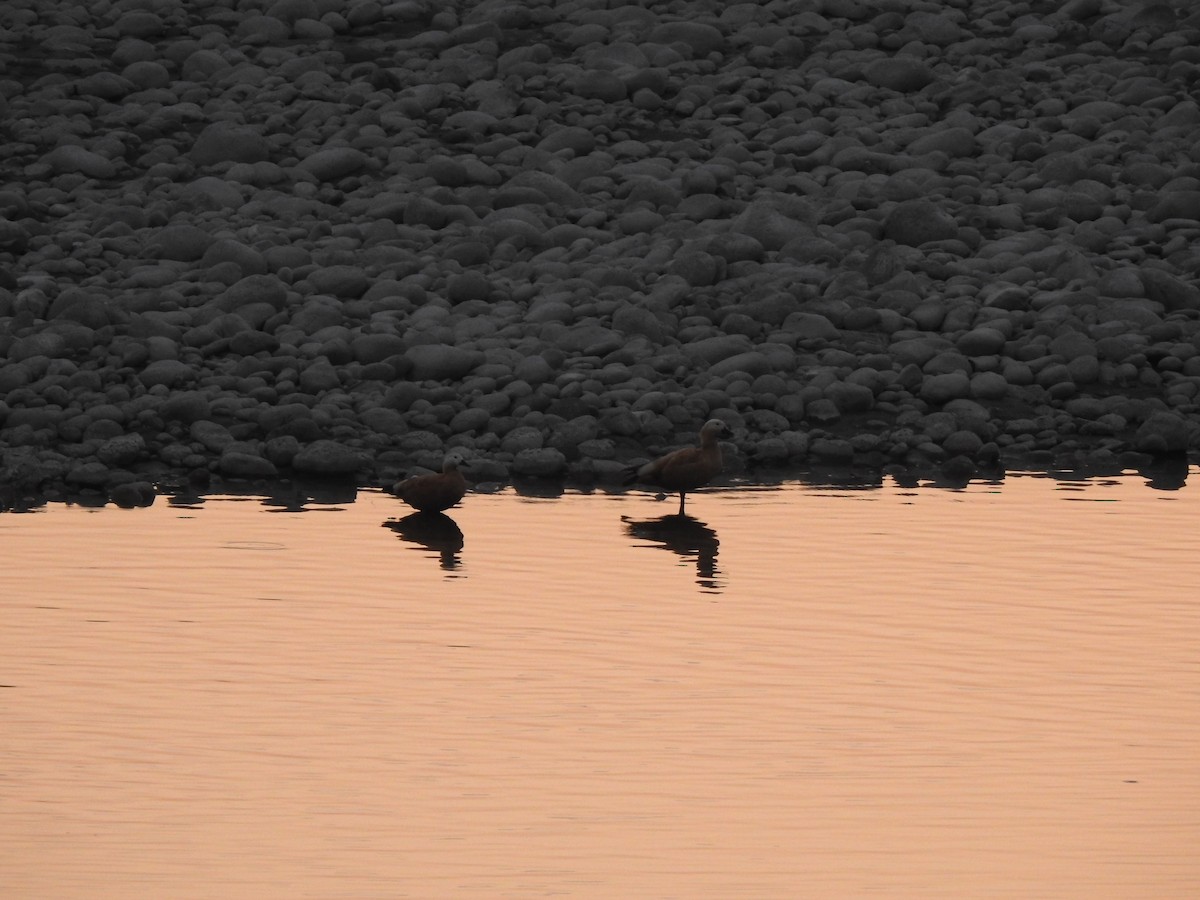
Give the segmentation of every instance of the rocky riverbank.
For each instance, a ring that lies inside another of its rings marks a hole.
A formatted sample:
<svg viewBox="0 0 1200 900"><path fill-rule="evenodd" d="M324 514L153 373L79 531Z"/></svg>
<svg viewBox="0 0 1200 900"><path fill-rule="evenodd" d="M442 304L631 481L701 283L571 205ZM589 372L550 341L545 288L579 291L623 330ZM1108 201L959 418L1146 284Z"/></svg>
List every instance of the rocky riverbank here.
<svg viewBox="0 0 1200 900"><path fill-rule="evenodd" d="M626 463L692 440L704 419L719 416L734 428L729 468L748 472L822 465L943 469L960 477L1021 461L1110 468L1200 451L1200 105L1200 16L1187 3L794 0L790 2L646 4L314 0L53 2L14 0L0 9L0 478L7 496L85 492L143 503L163 481L329 476L382 486L461 447L476 479L540 478L607 482Z"/></svg>

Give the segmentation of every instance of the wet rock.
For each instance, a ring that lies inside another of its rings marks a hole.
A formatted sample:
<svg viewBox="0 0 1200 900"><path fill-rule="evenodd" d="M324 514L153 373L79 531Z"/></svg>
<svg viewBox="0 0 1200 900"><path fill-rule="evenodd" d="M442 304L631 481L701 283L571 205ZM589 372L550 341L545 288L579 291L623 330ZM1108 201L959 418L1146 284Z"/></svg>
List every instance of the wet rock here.
<svg viewBox="0 0 1200 900"><path fill-rule="evenodd" d="M940 466L941 474L953 483L964 483L978 475L978 467L974 461L965 455L958 455L946 459Z"/></svg>
<svg viewBox="0 0 1200 900"><path fill-rule="evenodd" d="M723 335L703 339L688 343L681 348L684 354L693 361L706 363L710 366L724 360L742 353L751 352L753 344L745 337L740 335Z"/></svg>
<svg viewBox="0 0 1200 900"><path fill-rule="evenodd" d="M751 238L764 249L770 251L777 251L796 238L797 234L808 231L806 226L765 202L756 202L750 204L731 224L732 229Z"/></svg>
<svg viewBox="0 0 1200 900"><path fill-rule="evenodd" d="M219 423L210 421L197 421L190 426L189 431L191 438L211 452L220 453L236 441L227 428Z"/></svg>
<svg viewBox="0 0 1200 900"><path fill-rule="evenodd" d="M270 159L270 146L264 137L252 129L228 122L220 121L208 125L200 132L190 150L190 158L198 166L205 167L224 162L253 163Z"/></svg>
<svg viewBox="0 0 1200 900"><path fill-rule="evenodd" d="M851 462L854 458L854 448L850 441L838 438L819 437L810 441L809 452L811 456L825 463L839 463L843 464Z"/></svg>
<svg viewBox="0 0 1200 900"><path fill-rule="evenodd" d="M919 91L933 81L934 75L925 62L914 57L896 56L876 60L866 66L862 74L874 86L904 93Z"/></svg>
<svg viewBox="0 0 1200 900"><path fill-rule="evenodd" d="M964 371L929 376L924 378L920 390L920 397L932 405L943 405L953 400L965 398L971 396L971 386L969 377Z"/></svg>
<svg viewBox="0 0 1200 900"><path fill-rule="evenodd" d="M405 341L398 335L383 333L376 334L360 334L353 337L350 347L353 356L356 361L365 364L379 363L402 355L407 348Z"/></svg>
<svg viewBox="0 0 1200 900"><path fill-rule="evenodd" d="M984 443L981 437L973 431L965 430L959 430L953 432L942 441L942 448L949 457L962 456L973 458L978 455Z"/></svg>
<svg viewBox="0 0 1200 900"><path fill-rule="evenodd" d="M371 282L359 266L347 265L333 265L320 268L310 273L307 279L313 288L320 293L342 299L347 298L353 299L363 296Z"/></svg>
<svg viewBox="0 0 1200 900"><path fill-rule="evenodd" d="M1134 446L1138 451L1155 455L1163 455L1187 452L1192 443L1192 436L1196 427L1179 414L1170 412L1157 412L1148 417L1138 429L1134 439Z"/></svg>
<svg viewBox="0 0 1200 900"><path fill-rule="evenodd" d="M1163 305L1168 311L1193 310L1200 310L1200 288L1192 284L1188 284L1177 277L1158 269L1143 268L1139 274L1147 298Z"/></svg>
<svg viewBox="0 0 1200 900"><path fill-rule="evenodd" d="M483 354L446 344L431 344L412 347L404 354L412 369L412 379L420 381L446 381L462 378L483 362Z"/></svg>
<svg viewBox="0 0 1200 900"><path fill-rule="evenodd" d="M553 471L558 450L579 477L599 477L641 449L662 445L716 410L739 422L738 460L777 465L808 458L808 440L847 441L855 459L982 460L995 439L1011 450L1129 453L1176 453L1197 420L1200 176L1191 164L1199 118L1186 16L1163 5L1074 0L1039 17L971 2L946 9L828 0L818 4L736 4L683 14L655 6L510 4L465 11L401 4L227 3L219 25L176 15L169 4L78 5L67 22L51 9L0 100L14 180L0 189L0 318L0 423L7 455L32 445L45 478L64 480L69 469L99 493L129 482L147 464L240 477L285 470L318 440L333 439L367 458L355 478L416 461L437 466L448 445L499 455L495 470ZM824 444L817 460L841 458L845 448Z"/></svg>
<svg viewBox="0 0 1200 900"><path fill-rule="evenodd" d="M106 466L119 468L128 467L143 457L146 451L146 444L142 435L134 433L117 436L104 441L96 450L96 458Z"/></svg>
<svg viewBox="0 0 1200 900"><path fill-rule="evenodd" d="M517 452L512 461L511 470L515 475L542 478L554 478L559 476L566 470L567 461L565 456L559 449L552 448L526 448Z"/></svg>
<svg viewBox="0 0 1200 900"><path fill-rule="evenodd" d="M218 465L218 472L227 477L242 479L262 479L273 478L278 475L278 469L274 463L255 452L230 446L222 453Z"/></svg>
<svg viewBox="0 0 1200 900"><path fill-rule="evenodd" d="M109 484L112 474L110 467L96 460L74 463L65 474L66 484L79 488L101 489Z"/></svg>
<svg viewBox="0 0 1200 900"><path fill-rule="evenodd" d="M703 58L722 49L725 43L725 37L716 27L702 22L682 21L674 21L661 23L650 30L646 40L652 43L667 45L677 44L686 47L690 56L694 58Z"/></svg>
<svg viewBox="0 0 1200 900"><path fill-rule="evenodd" d="M357 172L367 165L367 157L361 151L351 147L329 147L314 152L302 159L296 167L323 181L335 181Z"/></svg>
<svg viewBox="0 0 1200 900"><path fill-rule="evenodd" d="M301 449L299 439L292 434L273 436L266 441L263 447L262 456L279 468L290 468Z"/></svg>
<svg viewBox="0 0 1200 900"><path fill-rule="evenodd" d="M44 158L44 163L54 172L60 174L77 174L96 179L113 179L117 173L117 167L112 161L99 154L77 145L62 145L49 152Z"/></svg>
<svg viewBox="0 0 1200 900"><path fill-rule="evenodd" d="M186 223L172 223L161 229L154 238L148 248L150 254L159 259L180 262L193 262L201 259L213 241L213 237L199 227Z"/></svg>
<svg viewBox="0 0 1200 900"><path fill-rule="evenodd" d="M956 346L959 351L967 356L988 356L997 354L1003 349L1007 339L1004 334L996 329L986 326L981 326L962 335L956 342Z"/></svg>
<svg viewBox="0 0 1200 900"><path fill-rule="evenodd" d="M997 372L979 372L970 377L970 396L977 400L984 401L994 401L1003 399L1009 391L1009 384L1003 375Z"/></svg>
<svg viewBox="0 0 1200 900"><path fill-rule="evenodd" d="M874 392L867 386L849 382L840 381L830 384L825 390L826 397L834 403L840 413L844 414L869 410L874 406L875 398Z"/></svg>
<svg viewBox="0 0 1200 900"><path fill-rule="evenodd" d="M117 506L124 509L143 508L153 505L157 496L157 492L152 483L145 481L132 480L111 486L108 492L109 499Z"/></svg>
<svg viewBox="0 0 1200 900"><path fill-rule="evenodd" d="M916 247L927 243L955 239L958 234L958 226L954 219L931 201L922 199L902 201L887 215L883 227L884 236L897 243Z"/></svg>
<svg viewBox="0 0 1200 900"><path fill-rule="evenodd" d="M366 468L370 461L365 453L333 440L321 439L301 448L292 459L291 464L296 471L319 476L335 477L352 475Z"/></svg>

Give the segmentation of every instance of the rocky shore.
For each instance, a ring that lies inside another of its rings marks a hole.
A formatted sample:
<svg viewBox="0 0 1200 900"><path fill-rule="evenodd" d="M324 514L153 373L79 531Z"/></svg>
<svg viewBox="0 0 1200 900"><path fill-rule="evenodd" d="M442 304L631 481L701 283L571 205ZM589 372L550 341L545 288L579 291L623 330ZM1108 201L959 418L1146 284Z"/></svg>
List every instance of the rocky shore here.
<svg viewBox="0 0 1200 900"><path fill-rule="evenodd" d="M0 15L0 503L85 493L137 506L167 483L318 477L384 486L460 447L475 480L542 479L608 483L625 464L691 441L703 420L721 417L735 430L726 454L734 474L830 465L946 472L960 478L1021 463L1114 469L1200 452L1200 18L1188 2L811 0L754 3L462 2L347 0L122 0L93 3L11 0Z"/></svg>

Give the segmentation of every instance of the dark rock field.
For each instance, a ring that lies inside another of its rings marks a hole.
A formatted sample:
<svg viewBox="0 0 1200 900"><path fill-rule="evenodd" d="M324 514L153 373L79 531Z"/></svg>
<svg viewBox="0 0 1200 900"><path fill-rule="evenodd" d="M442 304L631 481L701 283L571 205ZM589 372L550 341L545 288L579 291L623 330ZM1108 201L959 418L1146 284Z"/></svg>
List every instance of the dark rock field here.
<svg viewBox="0 0 1200 900"><path fill-rule="evenodd" d="M829 0L615 2L296 0L7 0L0 20L0 506L85 495L140 506L165 487L329 478L382 487L460 447L473 481L613 484L622 466L694 440L701 422L716 416L734 428L726 452L729 475L753 477L825 467L971 478L1018 466L1114 471L1200 454L1200 14L1189 2Z"/></svg>

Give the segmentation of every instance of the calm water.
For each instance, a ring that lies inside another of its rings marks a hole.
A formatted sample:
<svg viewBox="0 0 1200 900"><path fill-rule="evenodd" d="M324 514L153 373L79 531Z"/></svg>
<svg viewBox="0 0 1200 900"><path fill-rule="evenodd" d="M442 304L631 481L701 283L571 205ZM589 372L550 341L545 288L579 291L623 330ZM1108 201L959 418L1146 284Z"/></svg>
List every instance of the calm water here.
<svg viewBox="0 0 1200 900"><path fill-rule="evenodd" d="M648 494L472 495L439 524L416 529L393 497L363 492L354 503L292 507L259 498L225 498L132 511L61 506L0 517L0 897L14 898L403 898L479 897L694 898L1195 898L1200 890L1200 487L1158 491L1133 475L1075 484L1021 475L956 491L928 487L859 489L799 485L707 491L689 498L687 521Z"/></svg>

